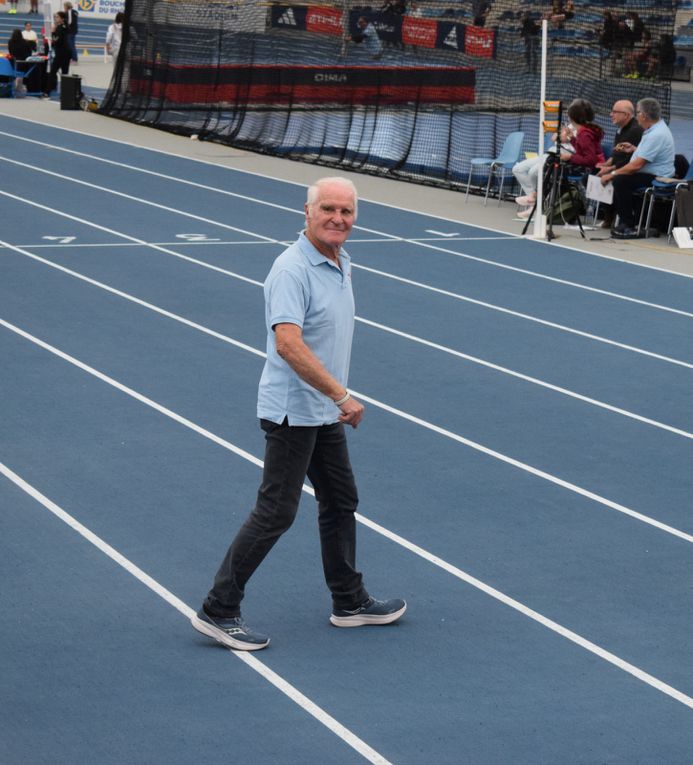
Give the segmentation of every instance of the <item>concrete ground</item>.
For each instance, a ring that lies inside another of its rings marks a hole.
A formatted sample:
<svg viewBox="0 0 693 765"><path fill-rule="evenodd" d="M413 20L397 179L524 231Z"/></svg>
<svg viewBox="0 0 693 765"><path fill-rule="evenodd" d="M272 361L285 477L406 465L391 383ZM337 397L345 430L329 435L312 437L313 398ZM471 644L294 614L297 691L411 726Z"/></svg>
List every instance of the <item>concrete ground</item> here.
<svg viewBox="0 0 693 765"><path fill-rule="evenodd" d="M36 98L0 99L0 113L121 141L234 168L306 184L329 172L325 167L262 155L209 142L192 141L188 138L102 116L92 112L61 110L58 100L42 101ZM485 206L481 197L471 196L466 204L463 193L353 173L343 173L355 179L361 197L407 209L429 213L448 219L514 234L520 234L524 223L513 219L517 207L511 202L498 203L493 199ZM679 249L673 241L667 246L666 238L622 241L609 239L603 230L586 231L587 239L581 239L579 231L555 226L556 244L617 259L651 266L693 276L693 249ZM108 87L113 67L100 56L83 57L71 73L81 75L83 90L99 100L100 91Z"/></svg>

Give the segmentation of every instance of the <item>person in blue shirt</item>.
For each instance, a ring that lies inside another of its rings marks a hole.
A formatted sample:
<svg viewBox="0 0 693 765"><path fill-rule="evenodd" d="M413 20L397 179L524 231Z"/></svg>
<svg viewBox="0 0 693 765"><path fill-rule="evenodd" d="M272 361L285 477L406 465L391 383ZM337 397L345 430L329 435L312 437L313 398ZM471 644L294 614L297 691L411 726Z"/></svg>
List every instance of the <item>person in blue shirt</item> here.
<svg viewBox="0 0 693 765"><path fill-rule="evenodd" d="M376 60L381 58L382 54L382 43L374 26L370 23L366 17L362 16L357 19L358 32L352 36L352 40L357 43L363 43L366 50L371 57Z"/></svg>
<svg viewBox="0 0 693 765"><path fill-rule="evenodd" d="M369 596L355 563L357 491L350 463L344 425L356 428L364 417L364 406L346 390L355 315L350 258L342 248L351 231L357 214L356 187L348 179L333 177L319 180L309 188L305 208L305 231L276 259L264 284L267 355L259 386L257 412L266 441L263 477L253 511L239 530L217 572L212 589L191 624L196 630L236 650L259 650L269 645L269 637L250 629L241 616L240 606L247 582L278 539L294 522L306 475L313 486L317 502L323 569L333 603L330 623L339 627L388 624L400 618L407 608L402 599L379 601Z"/></svg>
<svg viewBox="0 0 693 765"><path fill-rule="evenodd" d="M620 144L617 148L623 152L630 153L631 157L628 163L601 176L602 184L612 182L614 191L613 204L619 219L618 225L612 230L612 236L624 239L637 238L637 231L635 227L634 191L650 185L657 176L673 177L675 170L674 163L675 153L674 140L669 128L661 117L661 106L655 98L643 98L636 104L636 120L643 130L642 137L637 147L629 143Z"/></svg>

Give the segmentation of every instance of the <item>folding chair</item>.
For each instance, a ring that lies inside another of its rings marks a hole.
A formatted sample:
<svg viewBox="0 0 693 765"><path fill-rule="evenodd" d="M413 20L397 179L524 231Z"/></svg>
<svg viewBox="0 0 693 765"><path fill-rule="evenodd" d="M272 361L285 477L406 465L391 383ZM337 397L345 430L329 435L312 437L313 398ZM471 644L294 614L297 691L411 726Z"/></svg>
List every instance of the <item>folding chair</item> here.
<svg viewBox="0 0 693 765"><path fill-rule="evenodd" d="M471 158L470 163L470 168L466 190L465 201L467 201L474 169L480 167L488 167L489 173L485 192L484 207L487 203L493 177L500 171L500 181L498 195L498 205L501 201L506 170L510 170L519 161L524 137L524 131L517 131L509 134L505 140L499 156L495 158Z"/></svg>

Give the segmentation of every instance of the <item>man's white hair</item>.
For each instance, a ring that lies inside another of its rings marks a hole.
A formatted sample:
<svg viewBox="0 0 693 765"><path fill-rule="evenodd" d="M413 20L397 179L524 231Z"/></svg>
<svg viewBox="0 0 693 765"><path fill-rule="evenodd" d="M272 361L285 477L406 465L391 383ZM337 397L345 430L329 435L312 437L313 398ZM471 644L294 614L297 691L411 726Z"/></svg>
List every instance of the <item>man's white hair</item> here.
<svg viewBox="0 0 693 765"><path fill-rule="evenodd" d="M332 177L325 177L318 180L309 187L307 191L307 197L306 204L311 210L318 201L320 197L320 192L323 186L328 185L340 185L349 191L353 195L354 203L354 219L356 219L358 203L358 195L357 190L353 182L347 178L338 176Z"/></svg>

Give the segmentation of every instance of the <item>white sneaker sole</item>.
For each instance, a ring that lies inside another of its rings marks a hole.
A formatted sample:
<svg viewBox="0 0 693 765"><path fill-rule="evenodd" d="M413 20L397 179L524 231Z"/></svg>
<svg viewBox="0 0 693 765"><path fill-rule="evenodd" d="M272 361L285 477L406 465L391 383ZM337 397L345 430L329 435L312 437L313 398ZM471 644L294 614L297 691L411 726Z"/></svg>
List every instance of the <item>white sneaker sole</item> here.
<svg viewBox="0 0 693 765"><path fill-rule="evenodd" d="M399 619L405 612L407 608L406 602L403 607L397 611L389 614L379 615L360 614L348 616L338 616L333 613L330 617L330 621L334 626L347 628L370 625L383 625L391 623Z"/></svg>
<svg viewBox="0 0 693 765"><path fill-rule="evenodd" d="M191 620L191 624L194 629L203 634L214 639L221 644L235 650L251 651L260 650L269 645L269 639L264 643L255 644L237 640L222 630L201 620L196 614Z"/></svg>

